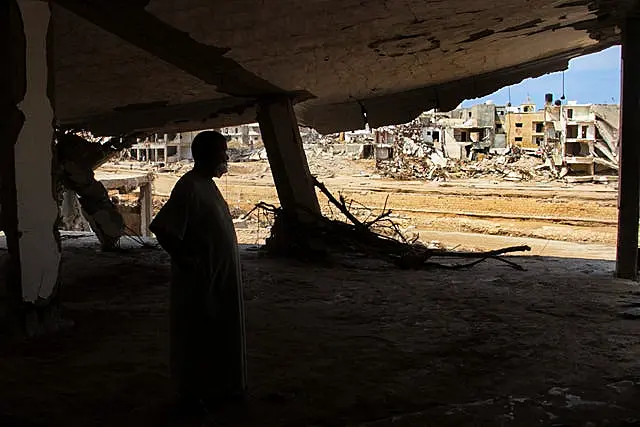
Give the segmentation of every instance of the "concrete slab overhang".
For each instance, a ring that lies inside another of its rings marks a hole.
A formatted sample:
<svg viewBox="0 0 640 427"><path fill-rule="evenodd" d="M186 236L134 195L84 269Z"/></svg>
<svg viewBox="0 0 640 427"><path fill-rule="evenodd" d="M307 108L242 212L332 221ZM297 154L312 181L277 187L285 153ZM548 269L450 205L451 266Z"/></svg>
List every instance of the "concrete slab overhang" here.
<svg viewBox="0 0 640 427"><path fill-rule="evenodd" d="M356 0L322 0L265 2L254 0L233 0L219 3L208 0L53 0L56 112L60 125L83 127L102 135L148 130L173 131L225 126L255 121L257 100L286 93L294 99L300 124L313 127L323 133L362 128L366 121L372 127L405 122L432 107L451 109L464 99L483 95L526 78L566 68L569 59L619 43L619 27L634 0L506 0L498 4L488 0L450 0L446 1L394 0L367 2Z"/></svg>

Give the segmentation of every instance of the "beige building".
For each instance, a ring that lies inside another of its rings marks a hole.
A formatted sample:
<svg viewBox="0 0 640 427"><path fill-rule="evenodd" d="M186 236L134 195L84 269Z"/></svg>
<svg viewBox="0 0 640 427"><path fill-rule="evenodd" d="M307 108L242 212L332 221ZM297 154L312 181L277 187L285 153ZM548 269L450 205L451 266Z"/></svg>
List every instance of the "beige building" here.
<svg viewBox="0 0 640 427"><path fill-rule="evenodd" d="M518 146L525 148L538 148L544 141L544 111L536 111L536 105L528 102L518 107L507 107L507 111L502 122L502 126L506 128L507 144Z"/></svg>

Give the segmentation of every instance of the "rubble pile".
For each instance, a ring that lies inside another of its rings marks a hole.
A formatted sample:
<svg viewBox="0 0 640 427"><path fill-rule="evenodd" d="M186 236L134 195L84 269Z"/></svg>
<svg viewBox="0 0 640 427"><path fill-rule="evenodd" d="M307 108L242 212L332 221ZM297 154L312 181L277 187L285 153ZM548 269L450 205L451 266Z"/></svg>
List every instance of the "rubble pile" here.
<svg viewBox="0 0 640 427"><path fill-rule="evenodd" d="M336 142L339 138L340 134L337 133L331 134L322 135L312 128L301 128L301 137L304 144L331 144Z"/></svg>
<svg viewBox="0 0 640 427"><path fill-rule="evenodd" d="M423 141L423 135L424 123L419 117L409 122L404 124L381 127L377 130L396 136L396 140L400 139L403 141L410 140L417 144L426 144Z"/></svg>
<svg viewBox="0 0 640 427"><path fill-rule="evenodd" d="M341 149L340 145L324 144L310 144L304 146L307 160L311 174L316 176L322 179L331 178L344 173L344 171L353 170L354 166L353 159L360 158L358 154L351 154ZM354 171L354 173L363 173L363 171Z"/></svg>
<svg viewBox="0 0 640 427"><path fill-rule="evenodd" d="M240 148L229 148L227 152L230 162L239 162L254 161L267 160L267 153L265 147L257 147L253 148L249 147L244 147Z"/></svg>
<svg viewBox="0 0 640 427"><path fill-rule="evenodd" d="M463 163L459 166L467 178L494 177L503 179L509 181L552 180L556 178L553 170L546 166L544 160L540 157L522 152L513 150L503 155L485 156L479 161Z"/></svg>
<svg viewBox="0 0 640 427"><path fill-rule="evenodd" d="M184 160L164 165L165 166L158 171L162 172L168 172L181 175L187 172L192 169L193 165L193 161L187 160ZM153 169L153 166L148 166L148 169Z"/></svg>
<svg viewBox="0 0 640 427"><path fill-rule="evenodd" d="M511 181L548 180L556 179L555 169L550 167L541 156L521 151L516 148L510 150L504 154L481 154L478 160L461 160L446 158L438 151L424 143L418 143L407 138L394 145L394 156L388 160L377 160L376 166L383 175L396 179L418 179L434 181L442 181L454 178L458 179L473 178L496 178Z"/></svg>

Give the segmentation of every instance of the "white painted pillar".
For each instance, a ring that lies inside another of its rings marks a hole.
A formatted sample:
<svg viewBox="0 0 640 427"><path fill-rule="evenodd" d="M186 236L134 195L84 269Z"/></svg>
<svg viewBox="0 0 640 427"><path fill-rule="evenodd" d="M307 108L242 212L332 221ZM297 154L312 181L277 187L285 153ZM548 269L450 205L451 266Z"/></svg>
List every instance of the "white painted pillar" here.
<svg viewBox="0 0 640 427"><path fill-rule="evenodd" d="M10 255L9 277L7 282L10 289L10 311L24 334L33 335L56 327L55 322L51 322L58 281L61 253L57 225L59 212L53 184L53 167L54 115L52 98L52 58L48 48L51 43L49 30L51 17L50 2L35 0L7 0L9 4L10 18L9 34L12 47L8 61L11 93L0 95L8 97L14 107L7 114L8 131L0 142L3 146L2 189L3 223Z"/></svg>
<svg viewBox="0 0 640 427"><path fill-rule="evenodd" d="M152 181L144 184L140 186L139 201L141 221L141 225L140 228L141 236L146 237L150 236L149 226L151 222L152 218L153 200L153 188Z"/></svg>
<svg viewBox="0 0 640 427"><path fill-rule="evenodd" d="M48 95L50 78L49 59L47 48L48 31L51 15L49 2L35 0L18 0L22 16L26 41L26 91L24 99L18 106L25 116L25 121L15 147L16 180L18 219L18 227L21 234L19 242L21 266L21 277L23 300L32 303L52 296L57 283L60 259L60 249L58 239L54 232L56 222L58 218L58 207L53 195L52 168L53 152L53 132L54 114L51 100Z"/></svg>

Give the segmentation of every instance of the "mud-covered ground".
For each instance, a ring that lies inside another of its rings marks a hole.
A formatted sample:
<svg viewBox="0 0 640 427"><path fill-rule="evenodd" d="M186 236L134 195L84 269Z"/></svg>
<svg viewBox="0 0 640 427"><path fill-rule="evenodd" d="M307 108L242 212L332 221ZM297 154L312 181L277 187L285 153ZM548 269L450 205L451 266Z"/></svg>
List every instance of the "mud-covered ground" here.
<svg viewBox="0 0 640 427"><path fill-rule="evenodd" d="M168 372L168 259L161 250L136 248L121 254L100 252L94 238L65 238L61 296L65 314L76 326L54 335L1 346L0 367L0 426L155 426L170 425L245 426L561 426L640 425L637 403L640 396L640 321L621 317L621 311L640 305L640 292L636 285L612 279L613 264L607 261L537 257L513 258L528 270L519 272L492 260L468 270L404 271L376 261L339 256L317 265L264 257L246 248L242 250L247 318L250 393L246 407L221 410L196 423L171 418L171 396Z"/></svg>

